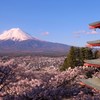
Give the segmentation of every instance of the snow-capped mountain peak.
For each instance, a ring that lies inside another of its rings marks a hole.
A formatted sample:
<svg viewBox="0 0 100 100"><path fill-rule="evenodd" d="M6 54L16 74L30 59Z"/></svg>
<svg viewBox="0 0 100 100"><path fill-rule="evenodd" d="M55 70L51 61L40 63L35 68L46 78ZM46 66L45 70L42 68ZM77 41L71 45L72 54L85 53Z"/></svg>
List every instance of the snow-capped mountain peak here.
<svg viewBox="0 0 100 100"><path fill-rule="evenodd" d="M21 41L31 39L36 39L34 38L20 29L21 28L12 28L12 29L5 31L1 34L0 35L0 40L10 40L8 39L15 41Z"/></svg>

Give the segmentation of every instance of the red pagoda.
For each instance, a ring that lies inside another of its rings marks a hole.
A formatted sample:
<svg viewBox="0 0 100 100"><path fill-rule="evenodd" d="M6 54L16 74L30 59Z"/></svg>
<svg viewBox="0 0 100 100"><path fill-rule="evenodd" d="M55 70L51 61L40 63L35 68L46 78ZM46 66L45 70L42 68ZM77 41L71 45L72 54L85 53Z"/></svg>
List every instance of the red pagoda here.
<svg viewBox="0 0 100 100"><path fill-rule="evenodd" d="M92 29L100 28L100 21L99 21L89 24L89 28Z"/></svg>
<svg viewBox="0 0 100 100"><path fill-rule="evenodd" d="M100 77L92 77L94 78L84 79L81 80L82 84L86 85L86 86L96 89L94 90L99 90L100 92ZM100 68L100 59L95 59L91 60L85 60L84 63L85 61L84 66L89 66L93 67ZM100 40L94 40L96 41L91 41L87 42L88 46L92 47L91 46L93 47L94 46L100 46ZM100 28L100 21L99 21L97 22L96 22L89 24L89 27L92 29Z"/></svg>

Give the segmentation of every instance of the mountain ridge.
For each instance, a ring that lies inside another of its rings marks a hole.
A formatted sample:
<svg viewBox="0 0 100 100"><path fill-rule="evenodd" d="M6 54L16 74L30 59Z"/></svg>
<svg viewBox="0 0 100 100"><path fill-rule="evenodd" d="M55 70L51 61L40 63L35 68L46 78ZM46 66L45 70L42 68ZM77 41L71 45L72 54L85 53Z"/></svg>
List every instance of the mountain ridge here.
<svg viewBox="0 0 100 100"><path fill-rule="evenodd" d="M68 49L69 51L70 46L63 44L59 43L55 43L46 41L42 41L31 36L26 33L24 33L21 29L17 28L17 29L14 28L5 32L1 35L0 36L0 53L41 53L45 54L46 53L50 53L55 54L55 53L59 55L59 53L63 54L67 53Z"/></svg>

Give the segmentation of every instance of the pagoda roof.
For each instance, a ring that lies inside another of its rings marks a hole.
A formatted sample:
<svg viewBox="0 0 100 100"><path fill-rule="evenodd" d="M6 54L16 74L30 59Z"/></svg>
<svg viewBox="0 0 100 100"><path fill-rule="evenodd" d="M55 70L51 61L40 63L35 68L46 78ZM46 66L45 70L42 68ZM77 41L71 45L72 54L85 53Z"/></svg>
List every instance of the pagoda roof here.
<svg viewBox="0 0 100 100"><path fill-rule="evenodd" d="M91 44L100 44L100 40L97 40L93 41L89 41L86 43Z"/></svg>
<svg viewBox="0 0 100 100"><path fill-rule="evenodd" d="M94 59L92 60L85 60L84 63L85 61L84 66L89 66L100 67L100 59Z"/></svg>
<svg viewBox="0 0 100 100"><path fill-rule="evenodd" d="M96 21L96 22L91 23L88 25L95 25L100 24L100 21Z"/></svg>
<svg viewBox="0 0 100 100"><path fill-rule="evenodd" d="M91 88L95 88L93 89L98 90L100 91L100 79L96 77L92 77L94 78L84 79L79 80L85 85Z"/></svg>
<svg viewBox="0 0 100 100"><path fill-rule="evenodd" d="M100 21L98 21L96 22L90 23L89 26L91 29L98 28L100 28Z"/></svg>
<svg viewBox="0 0 100 100"><path fill-rule="evenodd" d="M100 46L100 40L97 40L93 41L88 41L87 43L91 46Z"/></svg>

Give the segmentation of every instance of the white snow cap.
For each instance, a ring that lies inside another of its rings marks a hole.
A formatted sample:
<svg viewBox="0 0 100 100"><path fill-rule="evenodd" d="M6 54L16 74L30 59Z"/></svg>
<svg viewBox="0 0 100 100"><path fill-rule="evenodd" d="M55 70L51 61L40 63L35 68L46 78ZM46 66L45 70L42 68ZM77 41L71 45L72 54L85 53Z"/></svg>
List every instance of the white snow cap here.
<svg viewBox="0 0 100 100"><path fill-rule="evenodd" d="M5 31L0 35L0 40L9 40L10 39L14 41L21 41L31 39L33 39L38 40L34 38L28 34L24 32L19 28L12 28L12 29Z"/></svg>

